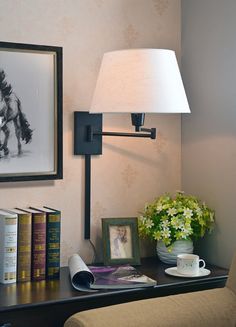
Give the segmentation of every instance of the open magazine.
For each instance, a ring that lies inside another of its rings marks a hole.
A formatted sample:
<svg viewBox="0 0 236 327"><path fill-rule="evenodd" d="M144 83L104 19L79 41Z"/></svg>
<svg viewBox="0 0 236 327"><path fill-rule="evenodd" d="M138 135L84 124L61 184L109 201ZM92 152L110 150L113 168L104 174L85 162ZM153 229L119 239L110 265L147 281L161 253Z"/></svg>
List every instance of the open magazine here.
<svg viewBox="0 0 236 327"><path fill-rule="evenodd" d="M75 289L81 291L92 291L102 289L122 289L139 288L155 286L157 283L156 281L142 274L133 267L129 265L113 266L87 266L78 254L73 254L69 259L68 263L71 279L72 284Z"/></svg>

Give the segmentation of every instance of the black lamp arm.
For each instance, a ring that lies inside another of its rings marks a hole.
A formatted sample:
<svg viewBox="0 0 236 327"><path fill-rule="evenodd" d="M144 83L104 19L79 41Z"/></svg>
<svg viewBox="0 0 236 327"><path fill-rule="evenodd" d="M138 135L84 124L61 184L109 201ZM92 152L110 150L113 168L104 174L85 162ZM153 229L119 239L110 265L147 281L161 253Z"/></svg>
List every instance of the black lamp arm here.
<svg viewBox="0 0 236 327"><path fill-rule="evenodd" d="M156 128L149 128L151 129L147 128L141 128L142 133L143 132L147 132L150 133L150 138L152 139L156 139Z"/></svg>
<svg viewBox="0 0 236 327"><path fill-rule="evenodd" d="M140 137L147 138L156 139L156 128L142 128L141 126L145 125L144 124L145 118L145 114L143 113L132 113L131 116L132 125L135 127L135 133L114 132L103 132L101 129L99 132L95 130L93 130L92 126L88 126L88 140L92 140L94 135L106 136L110 136L131 137ZM140 133L140 132L144 132L145 133Z"/></svg>
<svg viewBox="0 0 236 327"><path fill-rule="evenodd" d="M93 137L93 135L112 136L129 137L139 137L155 139L156 137L156 128L152 128L150 129L146 128L142 128L139 130L146 133L140 133L138 132L134 133L116 132L93 132L92 131L91 127L89 132L90 136L87 138L91 140ZM92 136L91 134L92 133Z"/></svg>

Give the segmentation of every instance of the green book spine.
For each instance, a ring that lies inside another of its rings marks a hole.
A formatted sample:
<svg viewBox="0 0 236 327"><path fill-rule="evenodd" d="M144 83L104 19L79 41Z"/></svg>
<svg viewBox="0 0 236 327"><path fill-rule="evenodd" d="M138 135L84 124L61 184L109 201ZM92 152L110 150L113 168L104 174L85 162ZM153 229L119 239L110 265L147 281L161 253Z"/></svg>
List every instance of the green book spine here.
<svg viewBox="0 0 236 327"><path fill-rule="evenodd" d="M60 230L61 218L61 214L58 210L54 212L47 212L47 232L46 253L46 278L49 279L55 279L59 278L60 272Z"/></svg>
<svg viewBox="0 0 236 327"><path fill-rule="evenodd" d="M18 236L17 259L17 281L20 282L30 281L31 279L31 262L32 230L32 215L29 213L21 213L23 214L18 214Z"/></svg>

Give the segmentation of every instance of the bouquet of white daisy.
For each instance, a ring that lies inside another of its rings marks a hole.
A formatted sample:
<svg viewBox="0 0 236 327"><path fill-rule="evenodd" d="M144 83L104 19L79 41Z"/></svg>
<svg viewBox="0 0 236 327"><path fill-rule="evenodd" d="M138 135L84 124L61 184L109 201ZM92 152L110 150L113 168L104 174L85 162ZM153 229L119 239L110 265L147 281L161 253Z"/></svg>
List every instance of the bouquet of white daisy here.
<svg viewBox="0 0 236 327"><path fill-rule="evenodd" d="M195 196L186 195L182 192L177 192L176 196L172 197L168 194L159 197L153 202L146 205L143 213L139 218L139 232L140 236L147 237L158 241L162 241L169 248L175 241L182 240L192 240L200 238L204 236L206 232L212 232L214 221L214 213L205 203L201 203Z"/></svg>

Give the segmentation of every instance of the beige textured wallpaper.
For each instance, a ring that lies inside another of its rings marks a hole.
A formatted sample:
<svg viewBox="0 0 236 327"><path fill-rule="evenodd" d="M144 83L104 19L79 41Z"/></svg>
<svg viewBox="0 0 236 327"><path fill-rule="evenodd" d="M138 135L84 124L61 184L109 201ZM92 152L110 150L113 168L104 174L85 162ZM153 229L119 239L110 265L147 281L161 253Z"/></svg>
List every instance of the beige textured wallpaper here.
<svg viewBox="0 0 236 327"><path fill-rule="evenodd" d="M77 250L88 263L92 257L92 250L88 242L83 240L84 186L84 162L82 157L73 155L73 110L88 110L103 52L127 48L166 48L175 50L179 57L180 51L180 0L0 0L0 40L5 41L63 46L64 56L64 180L50 181L8 183L0 183L0 207L9 207L47 204L62 211L62 265L66 265L68 257ZM104 138L103 155L92 158L92 239L101 258L101 217L125 217L136 216L146 202L152 200L161 193L167 191L173 192L180 188L181 142L180 115L154 115L146 117L146 126L158 128L158 137L156 141L135 139ZM104 129L126 131L131 130L129 115L104 115ZM142 244L142 255L149 255L154 247Z"/></svg>

